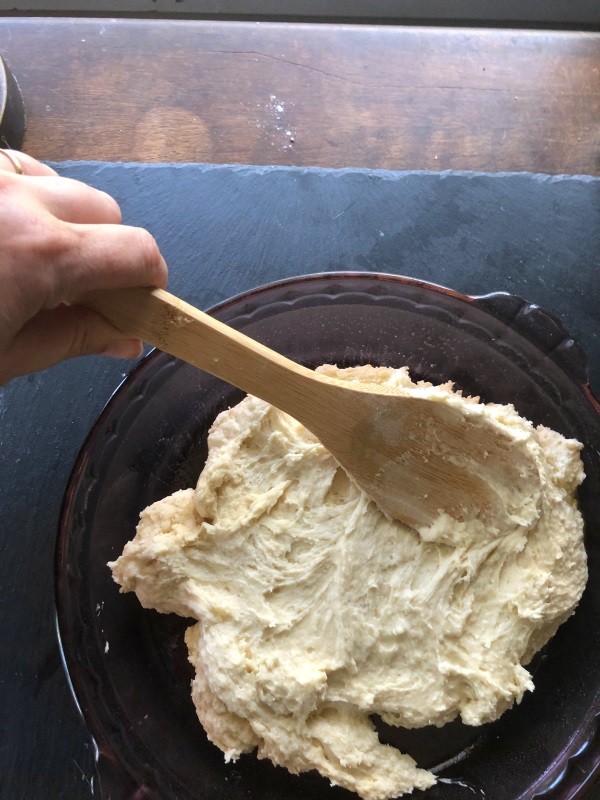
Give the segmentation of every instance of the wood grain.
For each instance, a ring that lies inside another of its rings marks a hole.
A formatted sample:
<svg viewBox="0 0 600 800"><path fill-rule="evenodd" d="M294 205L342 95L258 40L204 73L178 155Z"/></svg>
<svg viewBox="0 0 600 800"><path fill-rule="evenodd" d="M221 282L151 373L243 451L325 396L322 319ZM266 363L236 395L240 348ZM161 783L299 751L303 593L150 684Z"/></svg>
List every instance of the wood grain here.
<svg viewBox="0 0 600 800"><path fill-rule="evenodd" d="M527 170L554 173L600 173L600 33L229 22L4 18L0 22L0 52L12 69L23 91L29 120L25 149L34 156L50 160L85 159L270 164L401 169Z"/></svg>

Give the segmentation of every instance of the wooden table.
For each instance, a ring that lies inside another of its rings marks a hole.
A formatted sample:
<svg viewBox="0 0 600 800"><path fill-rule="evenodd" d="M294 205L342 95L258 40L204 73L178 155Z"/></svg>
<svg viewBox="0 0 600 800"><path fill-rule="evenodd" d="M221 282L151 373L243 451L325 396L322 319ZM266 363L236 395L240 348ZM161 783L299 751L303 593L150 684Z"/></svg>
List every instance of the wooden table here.
<svg viewBox="0 0 600 800"><path fill-rule="evenodd" d="M600 173L600 34L569 32L222 22L8 18L0 19L0 50L21 86L29 119L24 148L35 157L53 160L76 159L203 162L404 169L526 170L553 173Z"/></svg>

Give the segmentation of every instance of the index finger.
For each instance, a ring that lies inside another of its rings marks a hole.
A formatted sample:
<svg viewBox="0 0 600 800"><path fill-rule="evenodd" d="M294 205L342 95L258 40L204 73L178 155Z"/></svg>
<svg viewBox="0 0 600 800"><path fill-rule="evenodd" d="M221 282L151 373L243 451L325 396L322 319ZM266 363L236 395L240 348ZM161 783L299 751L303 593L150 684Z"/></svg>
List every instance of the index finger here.
<svg viewBox="0 0 600 800"><path fill-rule="evenodd" d="M30 176L57 176L58 174L55 170L32 157L22 152L14 150L7 150L7 152L13 156L22 167L25 175ZM0 152L0 169L14 174L15 170L9 158L5 157Z"/></svg>
<svg viewBox="0 0 600 800"><path fill-rule="evenodd" d="M69 245L59 257L48 259L45 265L46 276L50 275L50 288L45 298L44 307L49 308L55 307L59 302L72 303L91 292L98 290L146 286L164 288L167 283L167 267L155 240L147 230L128 226L108 224L103 225L75 224L66 223L66 230L70 231Z"/></svg>

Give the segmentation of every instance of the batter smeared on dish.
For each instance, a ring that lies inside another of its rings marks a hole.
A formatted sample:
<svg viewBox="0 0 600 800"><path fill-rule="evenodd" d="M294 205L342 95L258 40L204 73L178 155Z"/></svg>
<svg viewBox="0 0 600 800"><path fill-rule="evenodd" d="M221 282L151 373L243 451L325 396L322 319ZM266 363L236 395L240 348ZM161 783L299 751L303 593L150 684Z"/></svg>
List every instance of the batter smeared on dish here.
<svg viewBox="0 0 600 800"><path fill-rule="evenodd" d="M536 518L496 537L463 528L453 538L446 519L437 538L433 529L425 536L387 517L351 481L323 447L298 423L260 400L250 397L218 417L209 435L209 456L196 488L179 492L143 510L135 538L110 568L124 591L135 591L143 606L198 619L185 635L191 662L197 672L191 690L199 718L211 740L231 759L252 750L295 773L312 769L369 800L381 800L433 785L436 777L394 748L380 743L369 716L377 713L389 724L411 728L434 724L440 726L460 715L465 723L476 726L495 719L534 686L525 665L575 610L587 579L582 520L574 495L584 476L577 442L522 419L511 406L485 406L519 447L528 448L538 466L540 498ZM320 370L336 378L388 384L408 393L415 389L406 369L362 367L344 370L327 365ZM429 389L455 399L449 385Z"/></svg>

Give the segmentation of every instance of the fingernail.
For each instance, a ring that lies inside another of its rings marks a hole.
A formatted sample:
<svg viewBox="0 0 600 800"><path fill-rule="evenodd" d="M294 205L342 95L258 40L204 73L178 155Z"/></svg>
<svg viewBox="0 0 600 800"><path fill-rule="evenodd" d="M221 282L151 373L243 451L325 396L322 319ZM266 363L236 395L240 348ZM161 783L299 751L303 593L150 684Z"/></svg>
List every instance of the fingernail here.
<svg viewBox="0 0 600 800"><path fill-rule="evenodd" d="M168 280L168 267L165 260L161 255L160 257L161 261L161 265L163 269L163 274L160 283L160 288L166 288Z"/></svg>
<svg viewBox="0 0 600 800"><path fill-rule="evenodd" d="M143 350L142 341L135 339L126 339L116 341L107 346L102 352L101 355L118 358L134 359L140 356Z"/></svg>

